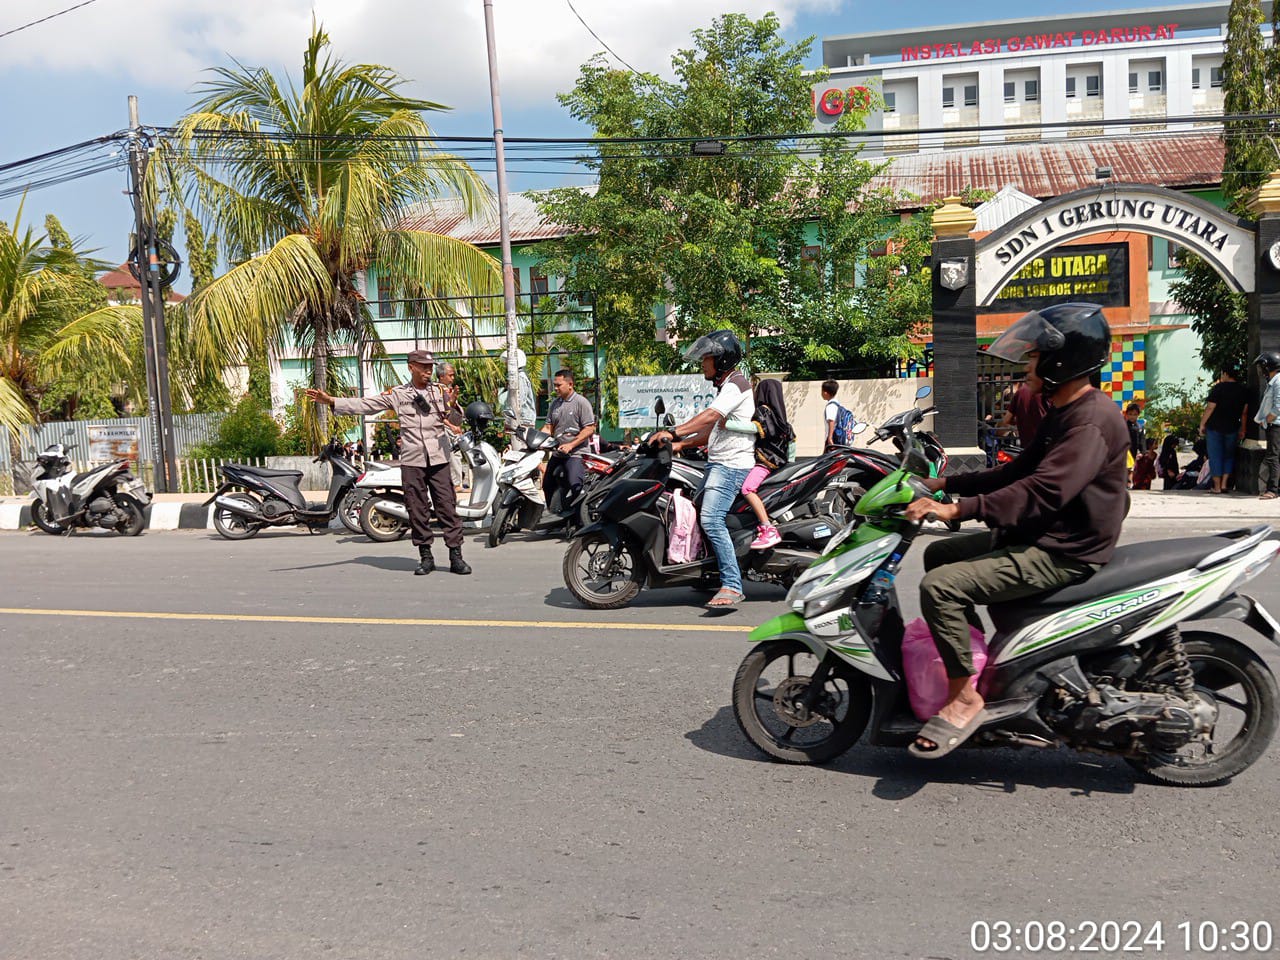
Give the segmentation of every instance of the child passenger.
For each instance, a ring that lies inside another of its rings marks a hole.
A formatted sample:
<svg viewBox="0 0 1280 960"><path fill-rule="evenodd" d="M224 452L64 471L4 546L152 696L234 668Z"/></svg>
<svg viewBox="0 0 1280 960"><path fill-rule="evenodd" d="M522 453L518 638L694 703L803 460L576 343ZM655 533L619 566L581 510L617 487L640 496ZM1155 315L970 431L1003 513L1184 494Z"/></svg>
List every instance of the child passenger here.
<svg viewBox="0 0 1280 960"><path fill-rule="evenodd" d="M755 455L756 463L747 476L742 488L743 497L750 505L757 519L757 535L749 547L754 550L763 550L778 544L782 538L771 520L757 490L770 473L787 463L789 458L789 446L795 435L787 419L783 393L780 380L764 379L755 388L755 414L750 422L732 422L726 427L746 432L746 427L756 434Z"/></svg>

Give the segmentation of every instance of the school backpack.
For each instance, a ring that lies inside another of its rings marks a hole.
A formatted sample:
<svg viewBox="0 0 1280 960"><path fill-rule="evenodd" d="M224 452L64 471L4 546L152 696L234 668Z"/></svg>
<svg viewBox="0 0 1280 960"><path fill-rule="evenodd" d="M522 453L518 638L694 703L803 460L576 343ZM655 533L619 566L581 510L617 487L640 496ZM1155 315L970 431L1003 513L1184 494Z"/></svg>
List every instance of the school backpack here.
<svg viewBox="0 0 1280 960"><path fill-rule="evenodd" d="M785 412L780 413L767 404L758 404L753 419L756 425L757 435L755 446L755 457L757 462L773 470L787 463L789 459L789 448L795 437L794 431L785 417Z"/></svg>
<svg viewBox="0 0 1280 960"><path fill-rule="evenodd" d="M696 506L678 489L672 491L668 513L668 525L669 533L667 555L668 562L674 564L690 563L701 558L703 554L703 542L698 520Z"/></svg>
<svg viewBox="0 0 1280 960"><path fill-rule="evenodd" d="M855 435L856 419L850 410L833 400L837 407L837 411L832 439L834 445L846 445L850 443Z"/></svg>

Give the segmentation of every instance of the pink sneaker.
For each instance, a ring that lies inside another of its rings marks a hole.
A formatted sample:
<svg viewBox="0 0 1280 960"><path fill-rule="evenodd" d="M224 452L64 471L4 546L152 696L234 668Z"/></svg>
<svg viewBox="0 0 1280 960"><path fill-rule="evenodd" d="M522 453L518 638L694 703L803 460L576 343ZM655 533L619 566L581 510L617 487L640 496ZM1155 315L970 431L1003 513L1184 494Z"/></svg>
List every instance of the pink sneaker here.
<svg viewBox="0 0 1280 960"><path fill-rule="evenodd" d="M757 536L750 545L750 549L755 550L762 550L773 546L781 542L781 538L776 528L772 525L763 525L757 527Z"/></svg>

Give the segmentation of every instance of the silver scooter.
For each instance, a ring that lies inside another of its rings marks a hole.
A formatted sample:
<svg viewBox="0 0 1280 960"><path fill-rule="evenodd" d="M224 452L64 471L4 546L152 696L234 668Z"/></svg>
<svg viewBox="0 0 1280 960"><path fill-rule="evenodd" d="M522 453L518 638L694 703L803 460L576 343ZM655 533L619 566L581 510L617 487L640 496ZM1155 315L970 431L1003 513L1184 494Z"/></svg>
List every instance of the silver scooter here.
<svg viewBox="0 0 1280 960"><path fill-rule="evenodd" d="M482 437L484 430L496 417L491 405L478 401L467 406L463 414L470 429L449 438L454 450L459 452L471 470L472 479L469 499L457 504L457 514L465 521L484 521L492 511L498 490L497 477L503 461L492 445ZM376 541L389 542L400 539L410 530L409 517L398 466L377 475L373 482L384 489L367 497L361 507L360 526L365 535Z"/></svg>

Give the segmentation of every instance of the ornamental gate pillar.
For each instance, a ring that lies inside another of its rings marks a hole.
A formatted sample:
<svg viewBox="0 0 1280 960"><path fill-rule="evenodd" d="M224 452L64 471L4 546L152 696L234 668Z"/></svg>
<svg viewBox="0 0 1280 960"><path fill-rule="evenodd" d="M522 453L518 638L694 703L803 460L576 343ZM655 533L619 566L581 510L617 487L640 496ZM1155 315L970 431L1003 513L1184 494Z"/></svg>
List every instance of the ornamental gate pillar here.
<svg viewBox="0 0 1280 960"><path fill-rule="evenodd" d="M938 410L934 418L934 429L950 454L977 456L980 452L976 445L978 410L977 395L975 241L970 235L977 223L975 212L953 195L933 215L935 239L932 245L933 401Z"/></svg>

